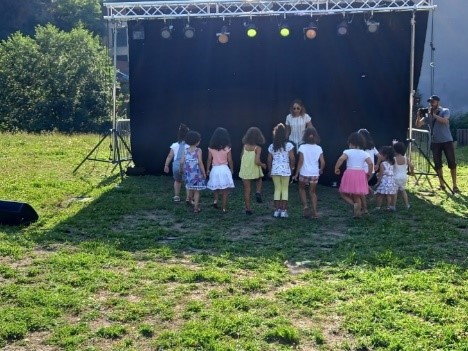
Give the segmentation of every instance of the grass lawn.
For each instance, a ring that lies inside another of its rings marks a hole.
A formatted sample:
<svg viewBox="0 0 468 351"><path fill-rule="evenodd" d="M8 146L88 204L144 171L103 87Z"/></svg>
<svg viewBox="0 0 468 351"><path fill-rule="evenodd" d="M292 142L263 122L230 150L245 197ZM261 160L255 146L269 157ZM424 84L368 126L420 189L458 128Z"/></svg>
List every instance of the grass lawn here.
<svg viewBox="0 0 468 351"><path fill-rule="evenodd" d="M273 186L271 180L264 183L265 204L254 204L254 216L243 214L241 182L237 182L229 201L230 212L225 215L210 207L211 195L207 190L202 196L202 212L196 216L183 204L172 203L172 179L166 176L129 177L121 180L111 164L88 161L73 175L73 170L98 141L98 135L47 135L1 134L0 199L28 202L40 215L39 221L28 227L0 226L0 348L7 350L260 350L350 350L359 351L382 350L468 350L468 260L468 147L457 149L460 196L432 190L426 180L416 186L410 179L410 210L404 210L400 202L398 212L375 211L360 220L352 220L351 210L340 199L336 189L324 187L318 189L320 219L302 219L296 184L290 187L290 219L276 219L271 216ZM103 143L98 155L109 156L108 146Z"/></svg>

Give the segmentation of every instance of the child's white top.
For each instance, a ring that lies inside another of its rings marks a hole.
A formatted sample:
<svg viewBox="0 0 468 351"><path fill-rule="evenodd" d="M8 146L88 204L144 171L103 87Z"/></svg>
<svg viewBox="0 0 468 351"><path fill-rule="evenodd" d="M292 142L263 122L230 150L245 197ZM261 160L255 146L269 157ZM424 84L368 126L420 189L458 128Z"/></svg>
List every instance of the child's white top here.
<svg viewBox="0 0 468 351"><path fill-rule="evenodd" d="M374 162L375 158L378 154L378 150L374 147L373 149L366 149L364 150L369 156L371 160L373 166L374 166ZM363 168L366 173L368 172L368 164L365 162L364 161Z"/></svg>
<svg viewBox="0 0 468 351"><path fill-rule="evenodd" d="M347 170L348 169L354 169L363 170L363 163L364 165L366 159L370 157L368 153L363 150L359 149L348 149L343 151L344 154L348 157L346 165Z"/></svg>
<svg viewBox="0 0 468 351"><path fill-rule="evenodd" d="M395 157L395 162L393 166L393 173L395 178L404 179L408 178L407 177L407 172L408 168L407 164L407 160L406 156L403 156L405 161L404 160L404 164L400 165L398 165Z"/></svg>
<svg viewBox="0 0 468 351"><path fill-rule="evenodd" d="M180 144L179 142L173 142L175 143L171 144L170 149L173 150L174 155L174 159L178 158L177 157ZM186 149L190 146L186 144L185 145L185 149Z"/></svg>
<svg viewBox="0 0 468 351"><path fill-rule="evenodd" d="M299 147L298 152L303 154L303 159L304 161L302 167L299 171L300 171L300 175L309 177L312 176L319 176L320 174L319 162L320 156L323 152L321 146L314 144L303 144Z"/></svg>
<svg viewBox="0 0 468 351"><path fill-rule="evenodd" d="M272 155L272 164L271 175L284 176L291 176L291 171L289 157L289 152L294 148L293 143L287 142L284 148L274 151L272 143L268 148L268 152Z"/></svg>

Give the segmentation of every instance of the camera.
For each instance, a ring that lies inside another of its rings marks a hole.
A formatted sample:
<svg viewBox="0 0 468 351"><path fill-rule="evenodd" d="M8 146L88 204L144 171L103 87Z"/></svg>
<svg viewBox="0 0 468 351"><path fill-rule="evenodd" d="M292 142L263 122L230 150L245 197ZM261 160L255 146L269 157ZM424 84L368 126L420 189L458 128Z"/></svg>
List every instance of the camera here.
<svg viewBox="0 0 468 351"><path fill-rule="evenodd" d="M429 113L429 108L419 108L418 111L420 115L420 116L424 116Z"/></svg>

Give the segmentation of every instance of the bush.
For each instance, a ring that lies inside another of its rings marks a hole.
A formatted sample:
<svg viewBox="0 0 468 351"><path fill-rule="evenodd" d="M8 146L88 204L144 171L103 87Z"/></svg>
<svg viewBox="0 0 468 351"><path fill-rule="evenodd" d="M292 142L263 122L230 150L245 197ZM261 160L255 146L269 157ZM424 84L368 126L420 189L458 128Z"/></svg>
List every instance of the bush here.
<svg viewBox="0 0 468 351"><path fill-rule="evenodd" d="M83 132L100 131L103 124L109 120L112 104L113 67L105 47L101 45L99 39L83 28L76 28L69 32L62 31L51 25L37 27L34 38L28 37L18 32L0 43L0 131L29 131L34 132L58 130L64 132Z"/></svg>
<svg viewBox="0 0 468 351"><path fill-rule="evenodd" d="M468 112L467 112L460 114L456 114L449 119L451 119L450 124L450 128L452 135L456 141L457 133L457 129L468 129Z"/></svg>

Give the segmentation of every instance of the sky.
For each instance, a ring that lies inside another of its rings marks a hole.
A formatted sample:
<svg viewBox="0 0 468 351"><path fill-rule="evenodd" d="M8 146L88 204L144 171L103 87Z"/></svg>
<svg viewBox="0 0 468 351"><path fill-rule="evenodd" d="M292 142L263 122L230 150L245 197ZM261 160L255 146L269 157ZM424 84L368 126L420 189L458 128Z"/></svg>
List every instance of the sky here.
<svg viewBox="0 0 468 351"><path fill-rule="evenodd" d="M434 0L434 4L438 7L434 12L433 38L434 54L434 80L433 93L441 97L441 105L450 108L452 113L468 112L468 0ZM423 64L419 85L419 90L424 100L431 95L431 50L430 46L431 40L431 17L430 15L426 39Z"/></svg>

